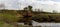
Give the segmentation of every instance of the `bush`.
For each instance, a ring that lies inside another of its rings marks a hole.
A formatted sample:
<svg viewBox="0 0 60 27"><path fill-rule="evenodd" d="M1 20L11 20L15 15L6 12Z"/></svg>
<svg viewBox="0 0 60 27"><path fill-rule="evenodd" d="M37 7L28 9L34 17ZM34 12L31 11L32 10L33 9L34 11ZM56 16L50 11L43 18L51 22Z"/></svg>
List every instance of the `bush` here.
<svg viewBox="0 0 60 27"><path fill-rule="evenodd" d="M37 15L31 18L34 18L32 19L38 22L60 22L60 14L39 14L41 15Z"/></svg>

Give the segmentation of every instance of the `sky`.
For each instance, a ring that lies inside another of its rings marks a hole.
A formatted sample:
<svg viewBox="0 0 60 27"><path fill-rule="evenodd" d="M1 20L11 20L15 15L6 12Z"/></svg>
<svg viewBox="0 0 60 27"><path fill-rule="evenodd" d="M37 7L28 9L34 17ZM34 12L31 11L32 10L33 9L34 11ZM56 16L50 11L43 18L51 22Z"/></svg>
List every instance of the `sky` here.
<svg viewBox="0 0 60 27"><path fill-rule="evenodd" d="M10 10L17 10L22 9L27 6L29 5L33 6L33 10L38 9L43 9L43 11L52 12L54 10L58 11L59 13L60 11L60 0L0 0L0 4L5 4L5 8L6 8Z"/></svg>

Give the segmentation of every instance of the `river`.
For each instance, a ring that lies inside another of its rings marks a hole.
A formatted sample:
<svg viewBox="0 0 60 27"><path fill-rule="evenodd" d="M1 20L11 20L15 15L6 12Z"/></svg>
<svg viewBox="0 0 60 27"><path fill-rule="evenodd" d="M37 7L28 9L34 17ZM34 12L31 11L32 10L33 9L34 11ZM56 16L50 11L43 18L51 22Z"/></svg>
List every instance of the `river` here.
<svg viewBox="0 0 60 27"><path fill-rule="evenodd" d="M60 27L60 23L41 23L34 21L32 21L33 26L39 26L46 27L44 26L51 27Z"/></svg>
<svg viewBox="0 0 60 27"><path fill-rule="evenodd" d="M46 27L44 26L49 27L60 27L60 23L40 23L32 20L32 26L39 26ZM17 23L23 25L25 24L23 23Z"/></svg>

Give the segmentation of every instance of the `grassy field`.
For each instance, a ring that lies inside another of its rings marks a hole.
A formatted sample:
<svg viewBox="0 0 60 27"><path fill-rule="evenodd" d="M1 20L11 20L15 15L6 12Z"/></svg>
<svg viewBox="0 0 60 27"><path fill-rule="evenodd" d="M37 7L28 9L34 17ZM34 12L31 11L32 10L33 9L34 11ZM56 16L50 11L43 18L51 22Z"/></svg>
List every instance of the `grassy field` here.
<svg viewBox="0 0 60 27"><path fill-rule="evenodd" d="M10 24L17 22L18 18L16 17L16 13L13 11L5 11L1 13L0 14L0 20L1 24L0 22L0 27L14 27L14 26Z"/></svg>
<svg viewBox="0 0 60 27"><path fill-rule="evenodd" d="M15 22L17 22L18 19L19 19L16 14L17 13L16 11L4 11L4 12L0 13L0 27L5 27L6 26L6 27L15 27L13 26L15 24ZM51 19L50 17L52 17L56 22L60 22L60 14L39 14L38 16L36 15L36 16L34 16L35 17L34 20L38 21L38 22L43 21L41 19L43 19L44 20L45 17L47 21L50 21ZM19 27L26 27L26 26L20 25ZM32 27L32 26L28 26L28 27ZM47 20L48 18L49 20ZM12 23L13 25L11 25ZM38 20L37 20L38 17ZM56 18L58 18L56 19ZM50 16L50 17L49 16ZM13 23L14 23L14 24Z"/></svg>
<svg viewBox="0 0 60 27"><path fill-rule="evenodd" d="M0 27L13 27L15 26L5 23L0 21Z"/></svg>

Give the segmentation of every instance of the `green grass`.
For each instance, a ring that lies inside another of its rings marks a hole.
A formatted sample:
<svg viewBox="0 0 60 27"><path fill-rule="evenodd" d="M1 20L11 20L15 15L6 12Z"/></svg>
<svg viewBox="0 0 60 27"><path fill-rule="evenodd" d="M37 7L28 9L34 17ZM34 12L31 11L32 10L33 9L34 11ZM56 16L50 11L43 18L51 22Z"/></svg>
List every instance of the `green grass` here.
<svg viewBox="0 0 60 27"><path fill-rule="evenodd" d="M12 11L6 11L6 12L5 11L3 13L0 13L0 27L6 26L6 27L13 27L13 25L5 24L4 22L10 22L10 23L13 23L16 22L19 18L17 18L17 16L16 16L16 12L12 12ZM38 16L38 17L40 17L40 20L43 17L49 18L48 15L56 17L55 16L60 16L60 14L40 14L40 16ZM19 27L25 27L25 26L21 25ZM32 26L28 26L28 27L32 27ZM37 16L36 17L37 17ZM1 22L2 22L2 23Z"/></svg>
<svg viewBox="0 0 60 27"><path fill-rule="evenodd" d="M4 23L0 22L0 27L3 27Z"/></svg>
<svg viewBox="0 0 60 27"><path fill-rule="evenodd" d="M13 25L16 23L19 18L16 16L16 13L13 9L12 11L10 10L6 11L2 11L4 12L0 13L0 22L3 22L1 23L0 23L0 27L5 27L3 26L10 27L15 27ZM10 24L5 23L8 22Z"/></svg>
<svg viewBox="0 0 60 27"><path fill-rule="evenodd" d="M10 21L14 22L15 21L19 18L16 17L16 15L8 14L4 13L0 13L0 20L7 21L7 20Z"/></svg>
<svg viewBox="0 0 60 27"><path fill-rule="evenodd" d="M15 22L16 22L18 18L17 19L16 15L9 14L5 13L0 13L0 27L6 27L4 26L9 27L15 27L12 25L6 24L4 23L5 21L14 23Z"/></svg>
<svg viewBox="0 0 60 27"><path fill-rule="evenodd" d="M15 26L2 22L0 22L0 27L13 27Z"/></svg>

